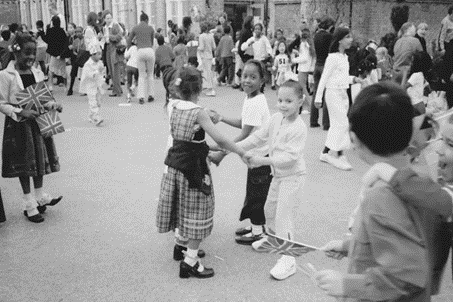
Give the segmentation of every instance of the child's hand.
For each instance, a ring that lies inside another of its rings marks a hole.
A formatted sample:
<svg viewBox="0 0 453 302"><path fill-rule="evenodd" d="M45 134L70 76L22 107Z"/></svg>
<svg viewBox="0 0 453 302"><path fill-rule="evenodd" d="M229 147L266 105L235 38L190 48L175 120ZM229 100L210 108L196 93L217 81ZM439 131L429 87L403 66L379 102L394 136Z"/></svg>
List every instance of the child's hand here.
<svg viewBox="0 0 453 302"><path fill-rule="evenodd" d="M334 240L329 242L324 246L320 248L320 250L325 252L326 256L333 259L340 260L346 256L346 254L344 250L343 249L343 241L341 240Z"/></svg>
<svg viewBox="0 0 453 302"><path fill-rule="evenodd" d="M225 157L225 153L219 151L215 152L210 151L208 155L209 160L217 166L219 166L219 165L224 158Z"/></svg>
<svg viewBox="0 0 453 302"><path fill-rule="evenodd" d="M24 109L19 113L17 113L21 116L27 119L34 119L39 116L39 113L37 111L33 110L28 110Z"/></svg>
<svg viewBox="0 0 453 302"><path fill-rule="evenodd" d="M317 285L329 295L334 296L344 296L343 276L340 272L332 270L324 270L316 273L314 278L317 283Z"/></svg>
<svg viewBox="0 0 453 302"><path fill-rule="evenodd" d="M222 119L222 116L216 112L217 111L210 109L208 109L206 110L208 114L211 119L211 121L215 124L219 123Z"/></svg>

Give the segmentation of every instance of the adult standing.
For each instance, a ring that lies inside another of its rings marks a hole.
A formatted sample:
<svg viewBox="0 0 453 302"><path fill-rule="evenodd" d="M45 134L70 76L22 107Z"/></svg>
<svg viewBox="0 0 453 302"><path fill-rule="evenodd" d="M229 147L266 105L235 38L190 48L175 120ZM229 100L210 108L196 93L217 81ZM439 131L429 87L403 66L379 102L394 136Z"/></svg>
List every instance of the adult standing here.
<svg viewBox="0 0 453 302"><path fill-rule="evenodd" d="M84 39L85 49L89 50L96 46L96 45L100 44L100 36L97 32L98 15L94 12L90 12L87 17L87 26L84 32Z"/></svg>
<svg viewBox="0 0 453 302"><path fill-rule="evenodd" d="M410 22L405 22L402 26L398 34L398 39L395 44L394 49L394 53L393 78L396 83L401 83L407 75L410 69L412 61L413 55L418 51L424 51L420 42L415 36L416 32L416 28L414 24Z"/></svg>
<svg viewBox="0 0 453 302"><path fill-rule="evenodd" d="M204 21L201 25L201 34L199 37L199 45L197 50L200 58L201 58L201 63L203 78L203 88L207 88L206 96L216 96L216 93L214 89L214 75L212 70L213 60L213 53L216 47L213 35L208 31L208 23Z"/></svg>
<svg viewBox="0 0 453 302"><path fill-rule="evenodd" d="M442 20L441 25L441 30L439 40L439 44L440 50L443 55L450 50L453 50L453 6L449 6L451 7L448 10L448 15Z"/></svg>
<svg viewBox="0 0 453 302"><path fill-rule="evenodd" d="M53 91L53 77L58 76L62 77L65 85L66 83L66 64L65 59L61 56L67 51L69 42L67 36L64 30L60 26L60 18L57 16L53 16L51 20L52 26L48 28L44 37L44 42L46 42L48 46L47 48L47 52L50 56L49 71L49 89Z"/></svg>
<svg viewBox="0 0 453 302"><path fill-rule="evenodd" d="M62 13L58 12L57 5L55 2L50 2L48 8L52 19L55 15L56 16L60 19L60 27L66 30L67 26L67 24L64 16ZM52 23L51 26L52 28Z"/></svg>
<svg viewBox="0 0 453 302"><path fill-rule="evenodd" d="M153 48L155 31L153 27L149 24L149 16L143 12L140 16L140 23L133 28L129 36L127 43L129 48L132 44L132 40L135 38L138 51L137 52L137 59L139 72L138 93L139 103L144 104L145 98L148 98L148 102L154 101L154 84L153 80L155 60L155 53Z"/></svg>
<svg viewBox="0 0 453 302"><path fill-rule="evenodd" d="M121 26L116 22L113 19L112 13L108 10L103 11L103 18L105 22L104 30L104 34L106 53L106 61L108 68L112 81L112 94L108 95L111 97L117 97L122 95L122 90L121 86L120 73L121 71L120 64L123 60L125 56L118 54L116 50L122 39L123 35L123 30Z"/></svg>
<svg viewBox="0 0 453 302"><path fill-rule="evenodd" d="M313 99L316 99L317 90L328 54L329 54L329 50L332 39L332 32L334 28L335 22L332 18L324 17L319 24L318 29L314 37L314 44L316 59L313 75L314 80L313 93ZM319 110L315 106L313 101L311 105L310 118L310 128L320 127L318 122L319 114ZM325 101L322 107L323 113L322 121L323 129L327 131L330 127L328 111L327 104L326 106Z"/></svg>
<svg viewBox="0 0 453 302"><path fill-rule="evenodd" d="M253 37L253 16L247 16L244 20L242 28L240 34L238 53L241 58L242 61L244 65L248 60L253 59L253 51L251 47L245 50L245 51L241 49L241 45L246 42L249 38Z"/></svg>

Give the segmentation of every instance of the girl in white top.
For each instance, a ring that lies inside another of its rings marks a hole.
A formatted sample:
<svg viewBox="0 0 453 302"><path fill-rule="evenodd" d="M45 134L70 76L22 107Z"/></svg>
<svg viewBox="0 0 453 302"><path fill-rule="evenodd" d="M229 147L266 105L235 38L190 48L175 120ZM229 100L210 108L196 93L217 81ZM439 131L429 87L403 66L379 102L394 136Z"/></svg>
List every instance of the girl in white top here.
<svg viewBox="0 0 453 302"><path fill-rule="evenodd" d="M252 45L254 59L262 62L266 60L272 56L272 48L270 43L267 37L262 34L263 28L262 24L259 23L254 26L254 36L250 38L245 42L241 46L241 50L246 51Z"/></svg>
<svg viewBox="0 0 453 302"><path fill-rule="evenodd" d="M274 59L274 63L272 69L277 72L276 77L276 85L279 86L285 82L287 73L290 72L291 68L290 59L288 55L286 43L284 41L280 41L278 44L276 55Z"/></svg>
<svg viewBox="0 0 453 302"><path fill-rule="evenodd" d="M312 73L314 71L315 59L315 51L313 43L310 32L309 28L303 28L301 32L301 42L298 50L295 49L293 50L291 59L293 63L298 63L298 76L299 82L302 87L304 91L305 99L308 103L308 108L312 107L311 106L311 96L307 88L309 73Z"/></svg>
<svg viewBox="0 0 453 302"><path fill-rule="evenodd" d="M139 73L138 68L138 62L137 58L138 54L138 50L134 40L132 42L132 46L128 49L126 49L125 54L125 58L127 61L126 67L127 83L127 90L128 88L127 97L127 102L130 103L132 95L133 97L134 95L134 90L135 88L138 84Z"/></svg>
<svg viewBox="0 0 453 302"><path fill-rule="evenodd" d="M424 74L430 70L432 66L432 62L430 56L425 52L418 52L414 54L414 55L410 72L410 76L405 85L408 94L411 98L412 104L414 108L416 115L420 115L425 113L426 111L424 99L424 89L428 84L425 78Z"/></svg>
<svg viewBox="0 0 453 302"><path fill-rule="evenodd" d="M329 111L330 127L327 136L325 147L320 157L321 162L326 162L342 170L351 170L352 168L342 151L350 147L349 126L347 115L349 104L349 99L347 93L350 83L361 82L358 78L349 76L349 64L348 57L344 50L351 48L352 37L348 28L338 28L333 35L331 46L319 84L315 102L316 107L320 108L322 103L322 99L325 89L325 99L327 107Z"/></svg>
<svg viewBox="0 0 453 302"><path fill-rule="evenodd" d="M266 98L261 92L260 89L264 81L265 66L257 60L249 60L245 63L241 79L244 91L247 95L244 101L241 118L230 118L220 116L219 120L233 127L241 129L240 135L234 139L234 142L239 142L245 139L253 132L260 129L263 125L267 124L270 118L270 114ZM251 226L241 228L236 231L237 236L236 241L238 244L249 245L263 237L264 233L263 229L266 222L264 212L264 206L272 177L270 166L264 166L254 169L249 169L247 176L247 185L245 201L240 217L240 221L247 219L251 220ZM252 154L263 157L269 154L268 146L264 145L253 149ZM210 155L211 161L216 164L220 163L227 153L223 152L218 152Z"/></svg>
<svg viewBox="0 0 453 302"><path fill-rule="evenodd" d="M213 52L216 47L213 35L208 32L208 23L202 23L200 27L201 27L201 34L199 37L199 43L197 51L201 60L201 66L203 78L203 88L207 89L206 95L214 97L216 94L214 88L214 74L212 70L213 60Z"/></svg>

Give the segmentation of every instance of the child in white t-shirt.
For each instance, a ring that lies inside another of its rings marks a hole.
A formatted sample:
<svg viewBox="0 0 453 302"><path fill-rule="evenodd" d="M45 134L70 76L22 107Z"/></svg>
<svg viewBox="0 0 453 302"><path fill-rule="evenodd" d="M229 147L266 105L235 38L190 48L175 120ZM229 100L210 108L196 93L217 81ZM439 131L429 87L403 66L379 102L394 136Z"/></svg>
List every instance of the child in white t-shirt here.
<svg viewBox="0 0 453 302"><path fill-rule="evenodd" d="M291 65L289 56L287 52L287 50L286 43L283 41L279 41L277 49L276 56L274 59L274 64L272 69L277 72L276 77L276 86L280 86L287 80L287 76L291 69L290 67Z"/></svg>
<svg viewBox="0 0 453 302"><path fill-rule="evenodd" d="M242 74L241 81L242 87L247 95L243 104L242 113L240 118L230 118L219 116L219 120L233 127L241 129L240 135L234 139L234 142L239 142L250 136L253 132L258 130L268 122L270 118L270 114L266 98L260 89L264 81L265 68L263 64L256 60L248 60L245 64ZM272 178L270 166L263 166L253 169L249 169L247 174L246 195L244 204L240 216L240 221L250 218L251 226L240 228L236 230L236 243L244 245L250 245L264 237L264 227L266 223L264 212L264 207ZM268 145L252 149L252 154L258 156L265 157L269 154ZM216 153L211 153L209 157L212 162L218 165L226 155L226 152L218 152Z"/></svg>
<svg viewBox="0 0 453 302"><path fill-rule="evenodd" d="M125 52L125 59L128 60L126 65L127 83L127 90L128 88L127 97L127 102L130 103L132 95L133 97L134 95L134 88L137 86L139 74L138 70L137 59L137 46L135 45L135 41L132 41L132 46L128 49Z"/></svg>
<svg viewBox="0 0 453 302"><path fill-rule="evenodd" d="M424 89L428 84L425 79L424 74L430 70L432 63L430 56L424 52L419 52L414 55L409 78L405 85L407 92L411 98L412 104L414 108L416 115L424 114L426 111L424 99Z"/></svg>

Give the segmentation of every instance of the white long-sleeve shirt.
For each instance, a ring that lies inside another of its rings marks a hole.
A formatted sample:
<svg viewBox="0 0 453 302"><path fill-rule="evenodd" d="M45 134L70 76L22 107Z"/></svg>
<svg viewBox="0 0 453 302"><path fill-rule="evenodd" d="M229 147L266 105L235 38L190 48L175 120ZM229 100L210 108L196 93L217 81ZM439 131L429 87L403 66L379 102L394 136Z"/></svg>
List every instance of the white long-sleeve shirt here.
<svg viewBox="0 0 453 302"><path fill-rule="evenodd" d="M245 150L249 150L258 147L268 145L269 149L269 157L272 162L272 174L276 177L286 177L306 173L306 167L303 154L307 135L307 127L299 115L295 121L289 123L284 120L284 116L279 112L273 115L268 123L242 141L236 144Z"/></svg>
<svg viewBox="0 0 453 302"><path fill-rule="evenodd" d="M258 60L261 61L265 59L268 55L272 55L273 51L270 43L268 39L263 35L257 40L255 36L248 39L248 40L241 45L241 50L246 51L252 44L254 60Z"/></svg>
<svg viewBox="0 0 453 302"><path fill-rule="evenodd" d="M315 60L310 54L310 46L308 42L304 41L302 41L299 48L299 54L297 57L293 56L292 58L292 62L294 63L298 63L298 71L301 72L309 72L314 70L314 66Z"/></svg>
<svg viewBox="0 0 453 302"><path fill-rule="evenodd" d="M347 54L335 53L330 53L327 58L325 64L319 84L316 96L315 103L321 103L322 101L323 93L325 89L347 89L352 82L354 77L349 75L349 63Z"/></svg>

